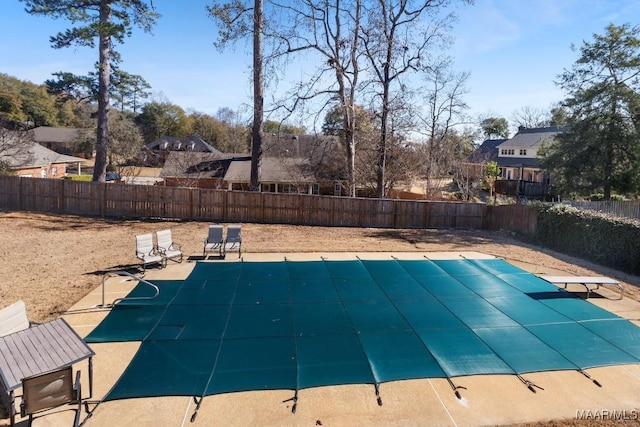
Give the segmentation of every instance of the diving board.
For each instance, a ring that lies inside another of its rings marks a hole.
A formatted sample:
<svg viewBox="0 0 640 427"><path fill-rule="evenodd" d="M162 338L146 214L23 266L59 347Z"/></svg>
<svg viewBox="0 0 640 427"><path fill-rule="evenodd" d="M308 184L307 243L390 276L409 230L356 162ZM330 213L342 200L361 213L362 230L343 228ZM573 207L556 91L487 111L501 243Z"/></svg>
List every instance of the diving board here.
<svg viewBox="0 0 640 427"><path fill-rule="evenodd" d="M587 298L589 298L592 289L588 286L590 285L596 286L594 289L599 289L601 285L609 285L616 286L620 293L620 300L623 296L623 287L621 283L615 279L604 276L558 276L540 275L539 277L551 283L558 285L564 285L565 290L569 284L578 284L584 286L587 292Z"/></svg>

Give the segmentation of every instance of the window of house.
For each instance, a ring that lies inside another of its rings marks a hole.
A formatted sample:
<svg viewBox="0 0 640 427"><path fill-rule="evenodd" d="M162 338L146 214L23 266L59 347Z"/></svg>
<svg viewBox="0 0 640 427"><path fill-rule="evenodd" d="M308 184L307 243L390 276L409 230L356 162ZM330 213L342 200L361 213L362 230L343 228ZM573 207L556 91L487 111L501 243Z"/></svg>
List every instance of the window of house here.
<svg viewBox="0 0 640 427"><path fill-rule="evenodd" d="M261 184L261 191L264 192L276 192L276 184L274 183L267 183L265 184Z"/></svg>
<svg viewBox="0 0 640 427"><path fill-rule="evenodd" d="M312 186L312 194L318 195L319 193L319 185L318 183L314 183Z"/></svg>
<svg viewBox="0 0 640 427"><path fill-rule="evenodd" d="M54 177L57 176L57 167L52 167L50 170L50 176Z"/></svg>
<svg viewBox="0 0 640 427"><path fill-rule="evenodd" d="M525 149L520 149L520 155L525 155L527 154L527 150Z"/></svg>
<svg viewBox="0 0 640 427"><path fill-rule="evenodd" d="M341 194L342 186L340 182L335 182L334 187L334 196L341 196Z"/></svg>
<svg viewBox="0 0 640 427"><path fill-rule="evenodd" d="M291 184L287 184L283 186L283 188L282 192L285 193L297 193L297 187Z"/></svg>
<svg viewBox="0 0 640 427"><path fill-rule="evenodd" d="M41 169L40 173L41 177L42 178L46 178L47 174L47 173L46 169Z"/></svg>

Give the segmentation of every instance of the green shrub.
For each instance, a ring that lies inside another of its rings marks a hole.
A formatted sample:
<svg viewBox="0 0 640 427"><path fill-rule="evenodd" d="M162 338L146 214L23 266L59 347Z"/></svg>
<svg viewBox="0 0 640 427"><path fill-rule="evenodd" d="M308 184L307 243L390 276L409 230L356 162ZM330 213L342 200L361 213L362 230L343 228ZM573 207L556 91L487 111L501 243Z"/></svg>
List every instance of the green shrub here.
<svg viewBox="0 0 640 427"><path fill-rule="evenodd" d="M593 201L603 201L605 200L604 195L603 193L597 193L589 195L586 199L586 200ZM624 200L624 196L616 194L611 194L610 196L610 200Z"/></svg>
<svg viewBox="0 0 640 427"><path fill-rule="evenodd" d="M640 274L640 223L637 221L589 211L581 210L565 205L537 204L538 218L534 240L541 245L571 255L592 261L598 264L634 274Z"/></svg>

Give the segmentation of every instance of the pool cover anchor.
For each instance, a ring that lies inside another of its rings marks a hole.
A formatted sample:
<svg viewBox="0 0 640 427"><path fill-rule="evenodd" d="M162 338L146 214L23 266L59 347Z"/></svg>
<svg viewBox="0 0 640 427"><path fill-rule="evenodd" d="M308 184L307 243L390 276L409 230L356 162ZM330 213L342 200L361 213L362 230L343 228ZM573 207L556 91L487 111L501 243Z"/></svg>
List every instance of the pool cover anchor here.
<svg viewBox="0 0 640 427"><path fill-rule="evenodd" d="M520 375L516 375L518 379L526 385L528 389L534 393L536 393L536 388L544 391L544 388L541 387L531 381L524 378Z"/></svg>
<svg viewBox="0 0 640 427"><path fill-rule="evenodd" d="M193 396L194 403L196 404L196 407L193 414L192 415L190 421L192 424L196 420L200 406L203 400L204 400L204 396L201 396L199 400L198 401L197 396Z"/></svg>
<svg viewBox="0 0 640 427"><path fill-rule="evenodd" d="M379 382L374 384L376 397L377 398L377 402L379 406L382 406L382 399L381 399L379 387L380 386Z"/></svg>
<svg viewBox="0 0 640 427"><path fill-rule="evenodd" d="M462 389L467 390L467 388L463 386L456 386L451 379L452 378L447 377L447 381L448 381L456 396L459 400L462 400L462 397L458 389Z"/></svg>
<svg viewBox="0 0 640 427"><path fill-rule="evenodd" d="M284 403L289 402L293 402L292 409L291 409L293 414L295 414L296 413L298 397L298 390L295 390L295 392L294 396L290 398L283 401L281 402Z"/></svg>
<svg viewBox="0 0 640 427"><path fill-rule="evenodd" d="M579 372L594 383L596 385L599 387L602 387L601 383L599 383L599 381L591 376L586 372L580 369L580 370L577 371Z"/></svg>

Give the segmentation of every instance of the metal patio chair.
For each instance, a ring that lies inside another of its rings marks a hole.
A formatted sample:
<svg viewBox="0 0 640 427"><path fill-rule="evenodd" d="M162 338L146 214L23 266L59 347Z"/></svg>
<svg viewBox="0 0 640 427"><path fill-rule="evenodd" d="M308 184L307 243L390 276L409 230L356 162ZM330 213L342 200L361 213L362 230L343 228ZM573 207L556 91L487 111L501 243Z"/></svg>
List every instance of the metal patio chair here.
<svg viewBox="0 0 640 427"><path fill-rule="evenodd" d="M209 225L208 235L204 241L203 256L206 256L207 252L218 252L221 259L223 256L223 247L224 243L223 234L223 226L219 225Z"/></svg>
<svg viewBox="0 0 640 427"><path fill-rule="evenodd" d="M80 371L76 371L75 382L73 378L72 366L68 366L48 373L22 379L22 384L23 394L20 406L20 412L22 417L29 415L28 426L31 425L34 415L50 409L69 404L77 405L73 427L78 426L82 407L82 402L80 380Z"/></svg>
<svg viewBox="0 0 640 427"><path fill-rule="evenodd" d="M238 256L240 259L241 253L241 247L242 241L241 230L241 226L233 226L229 225L227 229L227 236L224 243L224 248L225 256L227 251L238 251Z"/></svg>
<svg viewBox="0 0 640 427"><path fill-rule="evenodd" d="M165 257L166 261L170 259L178 262L182 262L183 258L183 253L181 249L181 245L173 241L172 237L172 233L170 229L159 231L156 234L157 249L160 254Z"/></svg>
<svg viewBox="0 0 640 427"><path fill-rule="evenodd" d="M161 268L166 265L166 260L158 251L153 242L153 237L151 233L136 236L136 257L142 261L143 265L143 272L146 272L146 266L150 264L160 264Z"/></svg>

